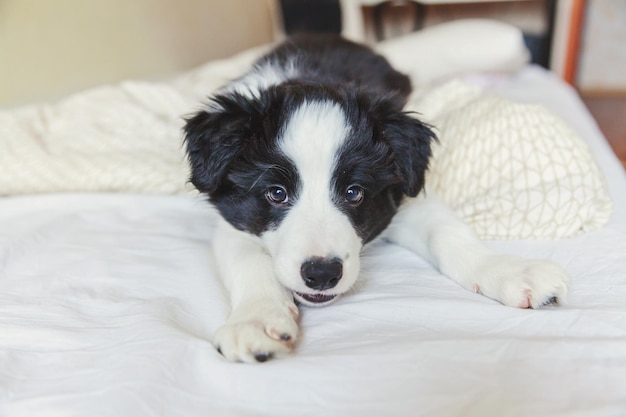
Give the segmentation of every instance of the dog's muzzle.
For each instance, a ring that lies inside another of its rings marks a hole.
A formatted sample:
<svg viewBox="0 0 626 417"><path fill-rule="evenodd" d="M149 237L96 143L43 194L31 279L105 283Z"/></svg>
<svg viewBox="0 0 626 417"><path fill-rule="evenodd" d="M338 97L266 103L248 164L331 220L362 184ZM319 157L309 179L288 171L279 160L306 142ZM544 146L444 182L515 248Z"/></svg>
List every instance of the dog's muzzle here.
<svg viewBox="0 0 626 417"><path fill-rule="evenodd" d="M302 263L300 271L301 277L305 285L316 292L309 293L294 292L295 299L304 305L315 306L322 306L330 303L336 299L338 294L331 294L323 293L323 291L334 288L339 282L343 274L343 264L340 258L334 257L330 258L318 257L312 257Z"/></svg>

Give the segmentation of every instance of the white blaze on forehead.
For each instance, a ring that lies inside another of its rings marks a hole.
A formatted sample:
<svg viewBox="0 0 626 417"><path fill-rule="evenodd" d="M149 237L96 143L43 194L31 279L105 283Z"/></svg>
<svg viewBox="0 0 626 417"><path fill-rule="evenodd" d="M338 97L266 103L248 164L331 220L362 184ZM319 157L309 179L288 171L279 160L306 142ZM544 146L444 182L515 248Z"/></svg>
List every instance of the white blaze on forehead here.
<svg viewBox="0 0 626 417"><path fill-rule="evenodd" d="M343 109L336 103L328 101L305 101L290 117L283 131L280 144L281 149L294 163L305 189L315 183L326 188L326 196L330 190L331 179L339 149L345 141L350 129L347 123Z"/></svg>
<svg viewBox="0 0 626 417"><path fill-rule="evenodd" d="M359 269L359 254L362 243L347 216L333 203L333 175L335 171L339 152L351 130L343 110L338 104L330 101L306 101L293 112L283 128L279 140L279 148L293 163L298 173L299 187L297 195L283 220L277 229L266 233L263 237L274 259L275 269L280 282L292 290L304 292L311 291L305 285L301 276L301 265L312 257L338 257L343 263L343 277L332 291L336 293L342 293L349 289L357 278Z"/></svg>
<svg viewBox="0 0 626 417"><path fill-rule="evenodd" d="M344 112L338 104L330 101L312 101L301 104L292 114L282 132L279 147L293 163L298 173L299 187L297 195L280 230L289 234L288 240L295 240L291 244L293 250L300 250L305 257L318 256L324 257L333 256L344 258L351 250L352 244L345 245L347 236L355 234L348 218L339 209L333 201L333 179L339 152L350 131Z"/></svg>

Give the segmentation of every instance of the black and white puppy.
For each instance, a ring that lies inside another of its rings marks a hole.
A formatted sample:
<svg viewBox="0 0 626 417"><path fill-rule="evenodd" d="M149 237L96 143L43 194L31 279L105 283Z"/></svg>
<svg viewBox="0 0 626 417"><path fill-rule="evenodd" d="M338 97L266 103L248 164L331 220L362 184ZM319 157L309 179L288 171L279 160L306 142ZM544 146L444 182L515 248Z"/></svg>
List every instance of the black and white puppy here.
<svg viewBox="0 0 626 417"><path fill-rule="evenodd" d="M247 74L224 87L212 97L204 109L187 120L185 129L187 150L192 169L191 181L218 210L222 218L217 227L214 246L219 272L231 296L232 310L226 324L215 333L215 344L227 360L259 363L291 351L298 337L298 309L294 301L306 306L325 306L351 289L359 275L360 253L364 245L380 235L412 250L431 261L440 271L466 288L514 307L535 308L563 301L567 290L567 274L553 262L529 260L494 253L478 240L472 231L429 193L421 196L434 134L427 125L402 110L412 89L408 77L394 70L385 59L368 48L337 37L311 36L290 39L256 62Z"/></svg>

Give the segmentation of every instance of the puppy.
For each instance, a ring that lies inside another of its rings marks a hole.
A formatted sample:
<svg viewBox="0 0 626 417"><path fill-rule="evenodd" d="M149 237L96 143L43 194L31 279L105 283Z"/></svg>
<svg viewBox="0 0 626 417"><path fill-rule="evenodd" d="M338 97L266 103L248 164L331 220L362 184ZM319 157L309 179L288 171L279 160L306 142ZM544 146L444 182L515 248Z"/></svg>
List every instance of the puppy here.
<svg viewBox="0 0 626 417"><path fill-rule="evenodd" d="M310 36L291 38L255 63L248 73L219 90L202 110L187 120L185 130L186 147L192 171L191 182L206 195L221 215L214 241L214 250L219 272L231 297L232 310L226 324L215 333L216 348L230 361L261 362L290 352L298 338L298 305L317 307L329 305L351 289L359 275L360 253L364 245L380 236L410 249L429 260L444 274L466 288L513 307L534 308L560 303L567 293L567 274L553 262L530 260L494 253L478 240L474 233L430 193L422 193L434 135L429 126L402 110L411 91L410 80L369 48L334 36Z"/></svg>

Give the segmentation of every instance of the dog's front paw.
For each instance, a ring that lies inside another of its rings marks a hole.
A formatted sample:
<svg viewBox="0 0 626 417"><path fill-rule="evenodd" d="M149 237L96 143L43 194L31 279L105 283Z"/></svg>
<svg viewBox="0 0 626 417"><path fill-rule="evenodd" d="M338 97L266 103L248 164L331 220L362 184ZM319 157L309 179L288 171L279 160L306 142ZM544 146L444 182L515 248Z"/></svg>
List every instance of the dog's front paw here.
<svg viewBox="0 0 626 417"><path fill-rule="evenodd" d="M298 337L298 325L297 321L298 309L292 304L283 309L268 308L264 306L247 308L246 314L232 316L228 322L215 333L214 342L217 349L227 360L235 362L244 362L251 363L264 362L272 358L285 356L291 352Z"/></svg>
<svg viewBox="0 0 626 417"><path fill-rule="evenodd" d="M566 271L554 262L546 260L530 260L507 255L492 255L479 269L473 284L473 290L498 301L505 305L520 308L539 308L552 305L559 305L564 303L567 293L568 275Z"/></svg>

